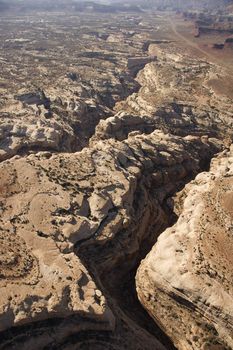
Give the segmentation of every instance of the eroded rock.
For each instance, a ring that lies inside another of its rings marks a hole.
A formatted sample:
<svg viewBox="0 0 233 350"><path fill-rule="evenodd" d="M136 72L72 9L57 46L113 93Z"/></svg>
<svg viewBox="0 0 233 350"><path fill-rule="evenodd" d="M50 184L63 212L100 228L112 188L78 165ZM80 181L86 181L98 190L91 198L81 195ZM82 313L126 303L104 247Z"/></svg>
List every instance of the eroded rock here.
<svg viewBox="0 0 233 350"><path fill-rule="evenodd" d="M207 161L219 148L218 142L205 142L195 137L186 140L156 131L151 134L131 136L123 143L112 140L99 142L94 146L73 154L52 154L48 152L41 152L24 158L16 157L0 164L1 183L0 194L1 207L0 228L2 239L0 260L1 264L1 331L13 327L45 320L79 317L83 318L80 330L91 331L95 330L112 332L115 337L122 336L129 349L135 345L135 339L128 340L119 324L121 318L128 324L128 333L132 332L128 322L105 298L105 290L99 281L111 274L111 270L129 255L136 256L140 242L150 236L149 224L152 219L157 228L166 226L167 216L163 209L163 204L179 185L183 183L199 171L201 164L200 159ZM143 339L147 339L143 349L157 348L163 349L155 338L143 333L138 349L142 349ZM79 331L79 326L73 325L70 333ZM62 325L58 324L53 331L58 331ZM147 191L148 185L151 189L151 193ZM115 319L118 323L114 329ZM118 246L125 246L124 250Z"/></svg>
<svg viewBox="0 0 233 350"><path fill-rule="evenodd" d="M175 225L164 232L159 238L153 249L142 263L137 274L137 289L140 300L153 318L165 331L173 341L178 349L231 349L233 345L232 340L233 325L232 320L233 313L232 288L232 219L233 167L233 151L232 146L230 151L219 156L212 162L210 172L201 174L185 188L185 198L179 219Z"/></svg>

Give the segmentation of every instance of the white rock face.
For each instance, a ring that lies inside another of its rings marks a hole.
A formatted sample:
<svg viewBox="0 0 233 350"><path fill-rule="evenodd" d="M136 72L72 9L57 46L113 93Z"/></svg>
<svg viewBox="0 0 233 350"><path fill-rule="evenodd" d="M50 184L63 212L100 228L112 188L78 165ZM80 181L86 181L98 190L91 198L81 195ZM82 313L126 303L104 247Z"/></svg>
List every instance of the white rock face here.
<svg viewBox="0 0 233 350"><path fill-rule="evenodd" d="M210 173L200 173L185 189L186 198L184 202L180 217L175 225L164 232L159 238L153 249L142 263L137 274L137 287L138 295L142 303L151 315L162 327L174 342L178 349L184 350L191 349L229 349L233 347L232 337L233 327L233 297L232 279L233 275L232 266L233 261L231 252L233 247L232 230L233 224L233 148L229 152L221 155L212 161Z"/></svg>

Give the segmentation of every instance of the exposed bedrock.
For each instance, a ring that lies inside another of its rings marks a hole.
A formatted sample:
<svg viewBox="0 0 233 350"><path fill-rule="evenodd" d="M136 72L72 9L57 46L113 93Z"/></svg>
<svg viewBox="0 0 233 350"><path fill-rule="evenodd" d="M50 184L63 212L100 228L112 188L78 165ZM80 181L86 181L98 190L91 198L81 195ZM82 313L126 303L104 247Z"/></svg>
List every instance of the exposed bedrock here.
<svg viewBox="0 0 233 350"><path fill-rule="evenodd" d="M205 61L201 61L190 57L184 53L174 53L172 46L158 45L152 44L149 47L149 55L157 55L157 61L149 63L139 72L136 78L141 87L138 92L131 94L126 100L116 104L115 110L119 113L109 119L100 122L96 129L96 137L102 138L113 137L116 132L116 139L124 137L127 132L137 130L146 133L148 129L159 128L165 132L169 132L179 136L194 135L208 135L212 137L227 138L232 139L232 125L233 121L232 98L222 92L226 90L224 84L227 80L227 73L220 67ZM134 115L135 123L132 121Z"/></svg>
<svg viewBox="0 0 233 350"><path fill-rule="evenodd" d="M130 133L149 134L158 128L165 133L171 133L178 136L186 136L191 135L203 137L205 138L212 137L224 139L226 144L230 143L233 136L230 126L232 122L230 117L220 115L216 112L189 105L185 105L180 102L168 104L157 109L153 115L149 115L142 111L141 115L129 113L122 111L104 120L100 121L96 128L95 133L90 139L89 144L91 145L100 140L112 138L121 141L127 138Z"/></svg>
<svg viewBox="0 0 233 350"><path fill-rule="evenodd" d="M75 98L74 94L70 93L67 95L64 91L62 100L59 96L50 100L46 98L50 105L45 107L43 103L35 99L39 97L35 94L27 94L22 97L27 98L26 102L12 101L9 107L10 110L4 113L0 112L0 161L8 159L17 154L23 155L40 151L65 152L72 152L81 150L87 143L89 138L94 134L96 126L101 118L104 118L111 113L109 109L102 106L98 106L94 100L88 99Z"/></svg>
<svg viewBox="0 0 233 350"><path fill-rule="evenodd" d="M99 142L94 146L73 154L55 154L43 152L23 158L17 156L0 164L0 195L1 207L0 230L1 241L1 303L0 320L1 328L0 349L25 349L36 339L38 350L46 346L62 349L66 347L69 342L79 344L80 348L85 342L87 349L99 344L108 344L110 349L164 349L157 339L123 313L114 300L110 298L105 280L113 281L112 272L120 265L126 271L134 267L140 244L146 239L154 244L158 233L165 229L171 220L166 209L172 204L169 198L207 164L213 155L222 148L218 141L211 139L205 142L196 137L178 138L157 130L149 135L132 136L122 142L111 140ZM98 331L99 336L90 336Z"/></svg>
<svg viewBox="0 0 233 350"><path fill-rule="evenodd" d="M191 350L233 349L232 337L233 333L232 252L233 243L232 239L233 177L233 151L232 146L229 152L224 152L214 159L211 164L210 172L201 173L193 180L177 198L177 207L181 213L176 224L162 233L152 250L141 264L136 279L138 296L143 305L154 319L170 337L179 350Z"/></svg>

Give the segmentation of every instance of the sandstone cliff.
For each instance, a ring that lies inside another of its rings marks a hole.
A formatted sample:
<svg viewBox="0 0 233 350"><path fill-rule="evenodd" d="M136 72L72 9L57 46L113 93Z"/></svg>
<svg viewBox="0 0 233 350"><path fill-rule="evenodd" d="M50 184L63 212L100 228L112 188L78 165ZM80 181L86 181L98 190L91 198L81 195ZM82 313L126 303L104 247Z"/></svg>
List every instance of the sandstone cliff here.
<svg viewBox="0 0 233 350"><path fill-rule="evenodd" d="M230 151L220 155L212 161L210 172L198 175L195 180L186 186L184 195L178 198L186 197L177 223L162 234L152 250L142 263L137 274L137 291L142 304L173 340L178 349L182 350L195 349L232 349L233 345L232 338L233 331L232 268L232 222L233 174L233 151L232 146Z"/></svg>

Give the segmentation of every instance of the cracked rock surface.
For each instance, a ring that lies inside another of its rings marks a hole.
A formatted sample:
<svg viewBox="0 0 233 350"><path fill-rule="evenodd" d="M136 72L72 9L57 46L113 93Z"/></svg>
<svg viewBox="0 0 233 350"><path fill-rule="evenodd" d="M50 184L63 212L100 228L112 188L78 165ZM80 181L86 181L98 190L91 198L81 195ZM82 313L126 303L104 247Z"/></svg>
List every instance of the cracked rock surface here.
<svg viewBox="0 0 233 350"><path fill-rule="evenodd" d="M129 137L124 143L109 140L97 143L93 148L87 148L78 153L58 155L47 152L42 152L22 158L15 157L0 164L1 184L0 200L1 204L1 214L0 223L1 245L1 331L13 326L18 326L51 318L83 317L84 322L74 327L73 332L80 330L102 330L112 331L121 318L114 308L108 305L104 293L86 269L79 257L79 251L85 248L86 256L95 263L96 277L110 272L120 260L137 253L139 243L148 236L149 222L153 214L156 228L166 226L166 214L162 208L162 203L175 191L177 187L199 171L202 156L209 158L218 150L219 145L214 139L206 143L195 137L184 139L164 134L160 131L155 131L148 136L142 135ZM145 189L151 186L151 196ZM177 183L170 181L175 175ZM132 235L137 229L140 234ZM156 348L160 348L154 339ZM47 339L48 345L52 339ZM118 330L119 335L124 331ZM145 345L145 349L151 348Z"/></svg>

